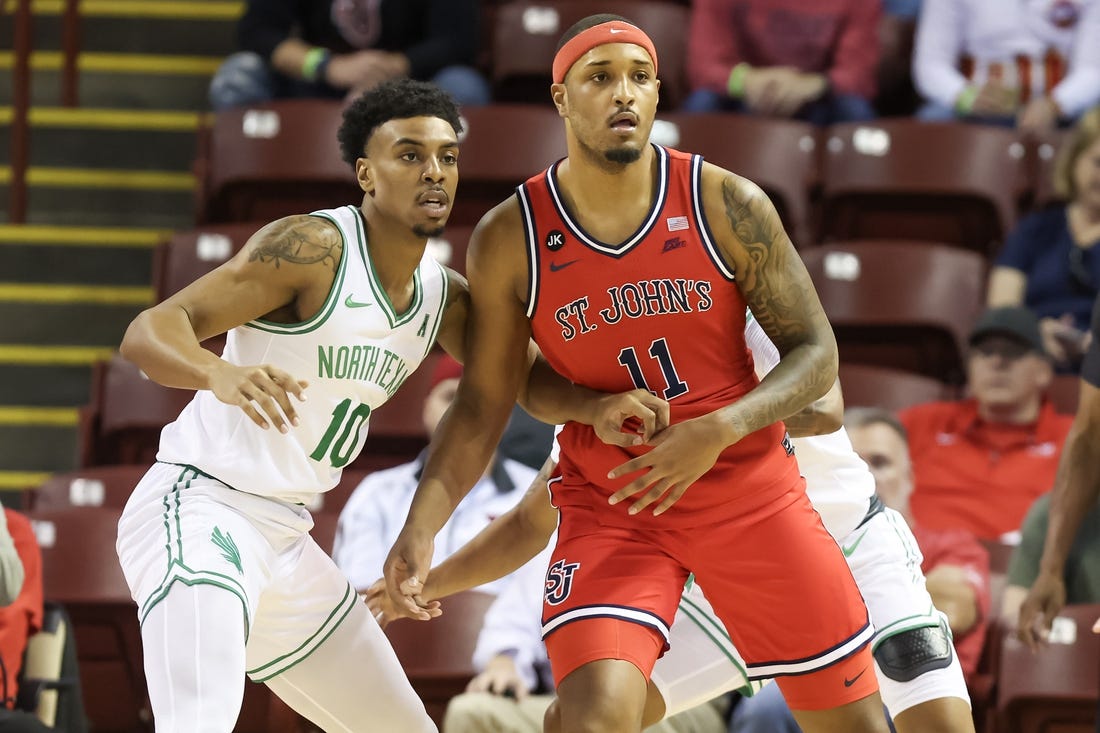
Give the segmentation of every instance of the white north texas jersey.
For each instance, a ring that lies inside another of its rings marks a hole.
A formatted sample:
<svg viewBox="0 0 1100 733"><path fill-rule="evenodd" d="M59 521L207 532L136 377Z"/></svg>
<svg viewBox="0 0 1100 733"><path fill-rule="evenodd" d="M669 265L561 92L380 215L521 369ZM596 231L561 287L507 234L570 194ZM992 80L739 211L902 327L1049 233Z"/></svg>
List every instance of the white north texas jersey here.
<svg viewBox="0 0 1100 733"><path fill-rule="evenodd" d="M792 438L799 467L807 483L807 494L827 530L836 540L841 541L863 521L869 509L869 501L875 490L874 478L865 464L852 447L846 431L842 428L832 433L810 437ZM780 354L752 314L747 310L745 340L752 352L757 374L763 377L779 363Z"/></svg>
<svg viewBox="0 0 1100 733"><path fill-rule="evenodd" d="M436 339L447 297L447 279L445 269L425 254L414 274L415 292L407 312L397 315L372 267L362 219L356 206L313 212L333 222L343 235L344 247L328 298L316 315L303 323L281 324L259 319L229 331L223 358L236 365L270 364L309 382L304 403L290 396L301 421L285 435L273 428L261 429L238 407L222 403L209 391L199 391L176 421L163 428L157 460L192 466L229 486L242 491L303 503L336 485L342 469L363 449L370 413L386 402L420 363ZM373 242L371 247L385 247L385 242Z"/></svg>

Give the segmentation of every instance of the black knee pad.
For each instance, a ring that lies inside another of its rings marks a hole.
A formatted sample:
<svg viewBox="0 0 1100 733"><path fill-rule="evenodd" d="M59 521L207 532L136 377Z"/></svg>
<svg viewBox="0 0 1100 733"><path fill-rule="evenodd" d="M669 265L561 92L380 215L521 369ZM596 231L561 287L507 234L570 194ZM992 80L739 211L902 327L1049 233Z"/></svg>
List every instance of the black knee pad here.
<svg viewBox="0 0 1100 733"><path fill-rule="evenodd" d="M951 664L954 653L951 636L942 625L934 627L924 627L901 632L882 641L874 651L874 657L884 674L892 680L899 682L908 682L927 672L945 668Z"/></svg>

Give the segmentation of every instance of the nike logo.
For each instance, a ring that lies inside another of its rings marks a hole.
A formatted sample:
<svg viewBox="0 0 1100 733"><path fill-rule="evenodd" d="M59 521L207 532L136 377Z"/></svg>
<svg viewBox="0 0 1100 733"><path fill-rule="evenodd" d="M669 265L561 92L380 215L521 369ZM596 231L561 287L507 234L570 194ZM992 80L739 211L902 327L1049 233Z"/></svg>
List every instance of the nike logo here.
<svg viewBox="0 0 1100 733"><path fill-rule="evenodd" d="M551 272L556 272L561 270L579 261L578 258L570 261L559 264L554 262L550 262L549 268Z"/></svg>
<svg viewBox="0 0 1100 733"><path fill-rule="evenodd" d="M866 528L863 533L859 536L855 542L850 545L842 546L842 552L845 558L849 558L855 551L868 531Z"/></svg>
<svg viewBox="0 0 1100 733"><path fill-rule="evenodd" d="M619 33L626 32L626 29L621 29L612 28L608 30L613 34Z"/></svg>
<svg viewBox="0 0 1100 733"><path fill-rule="evenodd" d="M355 308L368 307L372 305L372 303L357 302L353 300L353 296L349 294L344 302L344 305L349 308Z"/></svg>
<svg viewBox="0 0 1100 733"><path fill-rule="evenodd" d="M866 671L865 667L861 672L851 679L845 678L844 683L845 687L851 687L855 682L859 680Z"/></svg>

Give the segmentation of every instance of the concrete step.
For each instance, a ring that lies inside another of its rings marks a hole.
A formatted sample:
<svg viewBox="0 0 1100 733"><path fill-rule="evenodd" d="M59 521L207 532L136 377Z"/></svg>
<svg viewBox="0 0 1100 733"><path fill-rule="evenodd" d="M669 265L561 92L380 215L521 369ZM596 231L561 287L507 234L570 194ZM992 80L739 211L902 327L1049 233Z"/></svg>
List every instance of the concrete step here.
<svg viewBox="0 0 1100 733"><path fill-rule="evenodd" d="M2 347L45 346L73 346L111 348L116 347L129 323L146 306L133 304L48 303L13 302L0 302L0 364L5 363Z"/></svg>
<svg viewBox="0 0 1100 733"><path fill-rule="evenodd" d="M17 364L0 364L0 406L16 406L72 408L87 404L90 397L91 365Z"/></svg>
<svg viewBox="0 0 1100 733"><path fill-rule="evenodd" d="M152 256L149 250L103 246L77 247L62 245L0 244L0 272L5 280L20 283L32 282L46 284L149 286L151 280Z"/></svg>
<svg viewBox="0 0 1100 733"><path fill-rule="evenodd" d="M76 412L72 410L72 425L48 425L0 424L0 472L7 471L22 473L54 472L72 470L77 464L78 433L75 426ZM19 488L13 485L5 488Z"/></svg>
<svg viewBox="0 0 1100 733"><path fill-rule="evenodd" d="M222 60L223 56L179 55L156 55L113 53L81 53L78 58L77 86L79 107L92 108L182 109L202 110L207 108L207 91L209 80ZM40 51L31 55L31 101L33 106L58 106L61 102L61 80L62 54L55 51ZM12 75L10 71L13 59L11 51L1 51L0 56L0 103L9 104L12 97Z"/></svg>

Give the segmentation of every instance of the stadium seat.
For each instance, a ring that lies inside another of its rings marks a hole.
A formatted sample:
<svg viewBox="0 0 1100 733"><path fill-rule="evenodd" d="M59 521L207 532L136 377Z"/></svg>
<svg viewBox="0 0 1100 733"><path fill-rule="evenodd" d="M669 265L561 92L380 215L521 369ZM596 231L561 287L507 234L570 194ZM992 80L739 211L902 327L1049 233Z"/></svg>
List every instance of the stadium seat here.
<svg viewBox="0 0 1100 733"><path fill-rule="evenodd" d="M153 284L156 301L161 302L225 262L243 247L249 237L261 227L263 222L252 223L216 225L176 232L156 247L153 258Z"/></svg>
<svg viewBox="0 0 1100 733"><path fill-rule="evenodd" d="M437 261L461 274L466 274L466 258L469 241L473 230L473 226L453 225L449 224L441 236L429 239L427 250Z"/></svg>
<svg viewBox="0 0 1100 733"><path fill-rule="evenodd" d="M459 161L461 180L449 223L453 226L473 226L485 212L512 194L515 187L567 154L563 122L551 106L496 104L483 107L467 107L462 112L465 125Z"/></svg>
<svg viewBox="0 0 1100 733"><path fill-rule="evenodd" d="M134 488L149 468L148 464L135 465L112 465L92 467L53 475L40 486L30 492L29 507L35 510L52 510L70 507L106 507L122 510Z"/></svg>
<svg viewBox="0 0 1100 733"><path fill-rule="evenodd" d="M123 577L114 548L120 509L97 507L73 507L28 512L42 550L44 593L46 599L64 604L72 620L86 711L95 731L128 731L151 730L141 652L141 644L137 610Z"/></svg>
<svg viewBox="0 0 1100 733"><path fill-rule="evenodd" d="M424 702L429 714L437 724L441 723L449 699L464 691L467 683L475 673L472 663L472 656L484 616L495 596L478 591L466 591L442 600L443 615L429 623L403 619L391 623L386 629L386 633L416 692Z"/></svg>
<svg viewBox="0 0 1100 733"><path fill-rule="evenodd" d="M837 338L841 362L871 364L915 372L951 384L961 384L969 328L982 310L986 263L979 254L940 244L902 241L849 241L803 250L803 258Z"/></svg>
<svg viewBox="0 0 1100 733"><path fill-rule="evenodd" d="M359 202L363 198L352 169L342 160L336 134L342 120L342 103L336 100L291 99L216 113L212 126L200 130L199 155L195 172L199 181L198 206L198 223L268 221L284 216Z"/></svg>
<svg viewBox="0 0 1100 733"><path fill-rule="evenodd" d="M839 370L839 375L845 407L876 407L892 411L900 410L910 406L927 402L949 399L952 395L948 386L934 378L894 368L864 364L841 362Z"/></svg>
<svg viewBox="0 0 1100 733"><path fill-rule="evenodd" d="M491 60L495 100L549 104L552 65L558 40L571 25L596 11L588 0L515 0L495 8ZM675 109L687 92L686 65L687 39L690 11L683 3L658 0L609 0L599 5L598 12L620 14L634 22L650 36L658 53L658 76L661 81L660 97L662 108Z"/></svg>
<svg viewBox="0 0 1100 733"><path fill-rule="evenodd" d="M1054 173L1059 151L1070 135L1067 131L1055 130L1041 137L1034 147L1034 207L1039 208L1059 202L1061 198L1054 188Z"/></svg>
<svg viewBox="0 0 1100 733"><path fill-rule="evenodd" d="M808 123L725 113L705 114L660 114L652 135L653 141L689 152L701 154L710 162L747 178L757 184L771 197L790 236L797 246L804 247L813 243L810 210L810 193L818 183L820 138L818 131Z"/></svg>
<svg viewBox="0 0 1100 733"><path fill-rule="evenodd" d="M97 363L93 369L90 404L80 409L79 458L81 467L127 464L150 464L155 460L161 428L175 419L193 395L193 391L164 387L146 378L134 364L117 355L110 360Z"/></svg>
<svg viewBox="0 0 1100 733"><path fill-rule="evenodd" d="M1004 635L997 685L997 716L999 733L1094 733L1098 698L1100 694L1100 637L1090 631L1094 622L1100 615L1100 604L1067 605L1055 621L1049 644L1044 645L1034 654L1011 634Z"/></svg>
<svg viewBox="0 0 1100 733"><path fill-rule="evenodd" d="M974 250L988 257L996 251L1014 222L1030 184L1024 144L1014 130L961 123L924 123L910 119L886 119L871 123L848 123L831 126L827 133L822 174L825 239L899 238L942 242Z"/></svg>

